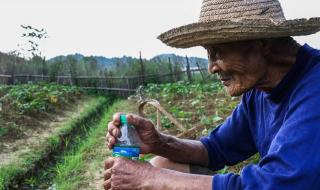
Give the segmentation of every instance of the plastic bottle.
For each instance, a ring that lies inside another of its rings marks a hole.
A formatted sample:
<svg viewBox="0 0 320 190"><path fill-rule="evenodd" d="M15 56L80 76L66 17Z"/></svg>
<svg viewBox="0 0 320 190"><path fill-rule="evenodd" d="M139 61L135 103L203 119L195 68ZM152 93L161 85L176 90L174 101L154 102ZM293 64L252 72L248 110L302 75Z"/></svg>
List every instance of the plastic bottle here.
<svg viewBox="0 0 320 190"><path fill-rule="evenodd" d="M126 117L126 115L120 115L120 129L121 133L117 139L116 140L116 144L114 145L113 152L112 156L117 157L125 157L129 159L135 160L139 160L140 148L139 144L141 142L139 137L134 127L133 126L128 124Z"/></svg>

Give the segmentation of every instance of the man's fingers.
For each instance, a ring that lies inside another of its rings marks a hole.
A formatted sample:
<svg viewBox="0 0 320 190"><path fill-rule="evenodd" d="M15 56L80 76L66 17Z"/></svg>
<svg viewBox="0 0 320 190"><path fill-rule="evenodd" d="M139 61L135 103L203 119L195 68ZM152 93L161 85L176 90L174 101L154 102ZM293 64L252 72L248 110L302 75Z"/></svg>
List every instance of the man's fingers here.
<svg viewBox="0 0 320 190"><path fill-rule="evenodd" d="M105 169L104 176L104 180L106 180L110 179L112 174L111 173L111 168L110 168L106 170Z"/></svg>
<svg viewBox="0 0 320 190"><path fill-rule="evenodd" d="M107 139L107 145L109 149L112 149L116 141L117 140L113 137L109 135L107 135L106 139L107 137L106 141Z"/></svg>
<svg viewBox="0 0 320 190"><path fill-rule="evenodd" d="M113 116L113 121L112 121L114 125L119 126L120 124L120 115L125 113L119 112L117 114L116 112Z"/></svg>
<svg viewBox="0 0 320 190"><path fill-rule="evenodd" d="M104 169L107 170L113 166L114 162L114 158L112 157L108 157L106 161L105 159L105 164Z"/></svg>
<svg viewBox="0 0 320 190"><path fill-rule="evenodd" d="M119 133L118 130L119 132L120 120L120 114L123 114L119 112L120 113L116 113L113 115L113 119L112 121L108 123L108 134L109 132L112 136L116 136L120 134Z"/></svg>
<svg viewBox="0 0 320 190"><path fill-rule="evenodd" d="M120 132L120 131L119 127L115 126L113 122L109 122L108 127L108 134L109 132L112 136L116 137L119 136Z"/></svg>
<svg viewBox="0 0 320 190"><path fill-rule="evenodd" d="M107 190L111 189L111 180L109 179L103 182L105 183L103 185L105 190Z"/></svg>

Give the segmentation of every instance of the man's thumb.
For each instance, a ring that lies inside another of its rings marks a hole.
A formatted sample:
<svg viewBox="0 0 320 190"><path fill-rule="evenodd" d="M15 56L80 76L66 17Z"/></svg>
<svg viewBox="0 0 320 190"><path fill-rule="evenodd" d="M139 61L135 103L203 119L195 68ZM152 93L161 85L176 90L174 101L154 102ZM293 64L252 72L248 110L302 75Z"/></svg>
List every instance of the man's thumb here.
<svg viewBox="0 0 320 190"><path fill-rule="evenodd" d="M153 125L151 121L136 115L130 114L129 113L126 117L129 124L133 125L137 130L140 130L149 129L153 127Z"/></svg>

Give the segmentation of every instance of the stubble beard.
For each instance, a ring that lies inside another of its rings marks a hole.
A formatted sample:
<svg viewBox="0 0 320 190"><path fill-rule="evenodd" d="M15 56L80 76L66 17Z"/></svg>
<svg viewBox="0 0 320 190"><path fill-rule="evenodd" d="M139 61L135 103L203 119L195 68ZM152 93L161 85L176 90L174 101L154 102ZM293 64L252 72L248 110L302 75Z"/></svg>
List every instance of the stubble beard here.
<svg viewBox="0 0 320 190"><path fill-rule="evenodd" d="M230 84L229 86L225 86L224 88L229 95L233 97L237 97L240 96L251 89L252 88L240 86L239 84Z"/></svg>

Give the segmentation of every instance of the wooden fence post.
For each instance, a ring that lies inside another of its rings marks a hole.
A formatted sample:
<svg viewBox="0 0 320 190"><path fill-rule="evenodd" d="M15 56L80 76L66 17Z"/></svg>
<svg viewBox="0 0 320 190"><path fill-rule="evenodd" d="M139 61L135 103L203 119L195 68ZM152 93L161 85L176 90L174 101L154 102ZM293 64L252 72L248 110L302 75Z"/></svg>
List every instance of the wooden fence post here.
<svg viewBox="0 0 320 190"><path fill-rule="evenodd" d="M170 81L171 83L175 82L174 79L174 75L172 66L170 57L168 58L169 64L170 77Z"/></svg>
<svg viewBox="0 0 320 190"><path fill-rule="evenodd" d="M72 86L73 85L72 78L71 76L67 77L69 78L69 85Z"/></svg>
<svg viewBox="0 0 320 190"><path fill-rule="evenodd" d="M145 71L144 64L142 60L141 54L141 50L140 53L140 59L141 71L141 75L142 85L145 85Z"/></svg>
<svg viewBox="0 0 320 190"><path fill-rule="evenodd" d="M200 73L202 77L203 81L206 81L203 73L201 68L200 67L198 62L196 62L196 64Z"/></svg>
<svg viewBox="0 0 320 190"><path fill-rule="evenodd" d="M179 68L178 70L179 66L179 63L175 62L174 63L174 68L175 82L179 81L180 77Z"/></svg>
<svg viewBox="0 0 320 190"><path fill-rule="evenodd" d="M131 89L130 84L129 78L126 78L127 88L127 89Z"/></svg>
<svg viewBox="0 0 320 190"><path fill-rule="evenodd" d="M186 66L188 81L191 82L192 82L192 75L191 74L189 60L187 56L186 57L187 65Z"/></svg>

